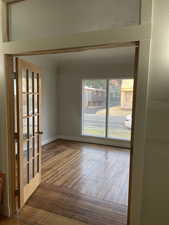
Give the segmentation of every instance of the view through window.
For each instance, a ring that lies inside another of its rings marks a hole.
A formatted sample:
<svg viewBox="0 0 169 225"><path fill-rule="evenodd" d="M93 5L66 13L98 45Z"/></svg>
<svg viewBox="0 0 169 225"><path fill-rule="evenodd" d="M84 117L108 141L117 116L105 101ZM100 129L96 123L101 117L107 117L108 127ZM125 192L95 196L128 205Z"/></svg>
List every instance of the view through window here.
<svg viewBox="0 0 169 225"><path fill-rule="evenodd" d="M99 137L115 139L130 140L131 138L132 114L133 89L134 80L132 79L114 79L110 80L83 80L83 102L82 107L83 105L82 114L82 135Z"/></svg>

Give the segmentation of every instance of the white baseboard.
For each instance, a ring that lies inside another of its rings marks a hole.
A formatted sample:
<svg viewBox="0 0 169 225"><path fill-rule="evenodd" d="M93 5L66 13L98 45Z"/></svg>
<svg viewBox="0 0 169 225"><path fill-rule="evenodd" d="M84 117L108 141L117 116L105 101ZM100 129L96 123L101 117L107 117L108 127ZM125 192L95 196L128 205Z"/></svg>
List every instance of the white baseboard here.
<svg viewBox="0 0 169 225"><path fill-rule="evenodd" d="M79 137L71 136L58 135L53 137L46 139L48 140L42 141L42 145L45 145L50 143L54 141L59 139L75 141L88 143L99 144L107 145L117 147L126 148L130 148L130 143L129 141L121 140L117 140L101 138L96 137L80 136Z"/></svg>
<svg viewBox="0 0 169 225"><path fill-rule="evenodd" d="M129 141L121 140L117 140L101 138L94 137L82 136L78 137L68 136L61 135L57 137L59 138L57 139L62 139L67 140L83 142L96 144L100 144L112 146L117 147L126 148L130 149L131 145L130 147L130 143Z"/></svg>
<svg viewBox="0 0 169 225"><path fill-rule="evenodd" d="M50 143L60 138L60 137L61 136L57 135L56 136L48 138L48 139L42 141L42 146Z"/></svg>

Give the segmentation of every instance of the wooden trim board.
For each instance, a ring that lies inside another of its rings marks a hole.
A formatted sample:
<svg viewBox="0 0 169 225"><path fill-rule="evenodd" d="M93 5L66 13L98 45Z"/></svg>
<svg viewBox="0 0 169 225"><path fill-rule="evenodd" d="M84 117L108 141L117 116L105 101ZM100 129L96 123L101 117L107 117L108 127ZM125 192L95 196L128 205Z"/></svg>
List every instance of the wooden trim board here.
<svg viewBox="0 0 169 225"><path fill-rule="evenodd" d="M136 48L135 50L135 54L134 71L135 77L134 82L133 97L132 120L132 131L134 132L131 132L131 148L130 159L129 180L129 184L128 203L128 225L130 224L130 217L131 209L130 204L131 206L131 200L132 184L132 179L133 163L133 158L134 142L135 123L136 117L136 100L137 100L136 97L137 90L138 72L139 53L139 48Z"/></svg>
<svg viewBox="0 0 169 225"><path fill-rule="evenodd" d="M52 49L47 50L35 51L22 52L17 54L11 54L9 55L18 56L28 56L37 55L54 54L72 53L73 53L86 51L100 49L117 48L133 47L137 47L139 46L139 42L138 41L135 41L131 42L127 42L111 43L100 45L86 46L70 48Z"/></svg>
<svg viewBox="0 0 169 225"><path fill-rule="evenodd" d="M7 89L7 105L8 131L8 149L9 158L8 160L10 173L9 176L10 181L9 179L10 188L11 192L9 193L11 205L11 211L15 211L15 197L14 192L16 183L15 182L16 173L15 168L15 160L14 133L14 103L13 99L14 97L13 92L14 94L13 83L13 79L11 79L11 75L13 72L13 57L8 55L5 55L5 69L6 77L7 83L6 81Z"/></svg>

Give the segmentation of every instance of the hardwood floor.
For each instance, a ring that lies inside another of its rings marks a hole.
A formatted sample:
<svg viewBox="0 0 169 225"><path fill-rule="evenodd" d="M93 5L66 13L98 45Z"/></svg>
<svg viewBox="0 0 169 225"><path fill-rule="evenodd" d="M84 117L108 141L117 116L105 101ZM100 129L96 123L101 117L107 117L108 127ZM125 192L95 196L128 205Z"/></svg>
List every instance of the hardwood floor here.
<svg viewBox="0 0 169 225"><path fill-rule="evenodd" d="M118 203L127 206L128 200L128 191L129 169L129 151L119 149L106 146L89 144L85 144L73 142L60 141L60 142L53 143L45 147L42 156L43 157L42 161L43 165L42 170L42 182L45 183L67 188L72 191L79 193L84 194L99 200L109 201Z"/></svg>
<svg viewBox="0 0 169 225"><path fill-rule="evenodd" d="M88 144L66 141L57 141L44 147L42 154L42 182L40 186L30 199L19 216L19 220L26 224L37 225L81 225L85 224L96 225L127 225L127 210L128 194L129 172L129 161L130 155L129 151L100 145Z"/></svg>
<svg viewBox="0 0 169 225"><path fill-rule="evenodd" d="M50 212L28 206L26 205L22 211L22 216L18 216L18 218L8 218L0 217L0 225L31 225L29 224L36 225L41 225L39 224L46 225L86 225L88 224L66 217L65 217L51 213Z"/></svg>
<svg viewBox="0 0 169 225"><path fill-rule="evenodd" d="M20 219L10 218L11 219L7 218L2 218L1 216L0 221L0 225L26 225L28 224L24 224Z"/></svg>

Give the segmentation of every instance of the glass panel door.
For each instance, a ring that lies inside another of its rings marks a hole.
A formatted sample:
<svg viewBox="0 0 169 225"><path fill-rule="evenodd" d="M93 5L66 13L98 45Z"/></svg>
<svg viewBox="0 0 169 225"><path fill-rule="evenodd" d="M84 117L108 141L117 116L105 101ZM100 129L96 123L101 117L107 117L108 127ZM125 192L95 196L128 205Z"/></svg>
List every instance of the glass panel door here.
<svg viewBox="0 0 169 225"><path fill-rule="evenodd" d="M40 133L41 135L40 128L41 122L40 124L41 115L40 104L41 90L40 86L41 72L37 66L19 59L16 60L18 78L17 79L18 83L19 103L19 136L20 158L20 206L22 207L40 183L41 179L41 164L40 166L41 160L41 142Z"/></svg>

